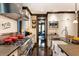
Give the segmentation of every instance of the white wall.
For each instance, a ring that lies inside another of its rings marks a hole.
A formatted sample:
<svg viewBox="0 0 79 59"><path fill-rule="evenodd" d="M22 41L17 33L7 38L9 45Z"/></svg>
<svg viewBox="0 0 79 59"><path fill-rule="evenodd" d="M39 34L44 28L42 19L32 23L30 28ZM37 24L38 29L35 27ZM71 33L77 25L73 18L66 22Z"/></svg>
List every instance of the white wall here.
<svg viewBox="0 0 79 59"><path fill-rule="evenodd" d="M64 30L65 26L67 27L68 33L70 35L78 36L77 35L77 24L73 24L73 20L75 20L75 14L71 14L67 13L69 14L65 13L60 13L62 14L49 14L48 17L48 21L53 20L58 20L58 28L50 28L52 29L48 28L49 29L48 32L49 34L52 30L52 32L56 32L60 35L58 36L62 36L60 37L64 36L64 32L61 31ZM54 30L53 31L53 29L54 29Z"/></svg>
<svg viewBox="0 0 79 59"><path fill-rule="evenodd" d="M4 33L8 33L17 32L17 21L14 20L3 16L1 14L0 17L0 35ZM3 28L2 24L5 23L7 23L8 21L11 25L10 28L4 29Z"/></svg>

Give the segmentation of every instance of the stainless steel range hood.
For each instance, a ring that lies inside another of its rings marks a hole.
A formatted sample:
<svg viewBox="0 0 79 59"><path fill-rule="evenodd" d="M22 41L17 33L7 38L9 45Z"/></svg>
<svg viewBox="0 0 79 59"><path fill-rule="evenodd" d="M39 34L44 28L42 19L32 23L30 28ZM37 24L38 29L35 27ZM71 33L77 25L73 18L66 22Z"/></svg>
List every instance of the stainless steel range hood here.
<svg viewBox="0 0 79 59"><path fill-rule="evenodd" d="M1 13L0 15L13 19L17 21L20 15L17 13Z"/></svg>
<svg viewBox="0 0 79 59"><path fill-rule="evenodd" d="M10 18L17 20L18 18L23 16L22 11L23 13L22 7L24 6L20 3L0 3L0 15L3 15ZM26 20L27 22L29 18L27 15L24 16Z"/></svg>
<svg viewBox="0 0 79 59"><path fill-rule="evenodd" d="M21 9L21 5L19 8L18 4L12 3L0 3L0 13L19 13Z"/></svg>

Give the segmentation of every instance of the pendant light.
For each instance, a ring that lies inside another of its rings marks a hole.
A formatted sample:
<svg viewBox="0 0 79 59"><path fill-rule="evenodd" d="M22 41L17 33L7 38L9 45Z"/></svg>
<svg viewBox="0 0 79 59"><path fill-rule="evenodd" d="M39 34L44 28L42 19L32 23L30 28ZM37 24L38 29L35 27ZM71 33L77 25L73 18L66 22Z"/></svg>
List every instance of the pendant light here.
<svg viewBox="0 0 79 59"><path fill-rule="evenodd" d="M74 19L73 23L78 23L77 17L78 19L77 8L77 3L75 3L75 21Z"/></svg>

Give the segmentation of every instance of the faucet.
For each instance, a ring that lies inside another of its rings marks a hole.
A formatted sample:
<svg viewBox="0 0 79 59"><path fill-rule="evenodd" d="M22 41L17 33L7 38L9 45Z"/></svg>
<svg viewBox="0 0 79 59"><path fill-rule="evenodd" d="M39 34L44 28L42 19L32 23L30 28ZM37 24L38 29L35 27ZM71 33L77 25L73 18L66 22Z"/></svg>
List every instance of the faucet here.
<svg viewBox="0 0 79 59"><path fill-rule="evenodd" d="M62 30L61 35L64 31L65 36L69 34L68 33L67 26L64 26L66 27Z"/></svg>

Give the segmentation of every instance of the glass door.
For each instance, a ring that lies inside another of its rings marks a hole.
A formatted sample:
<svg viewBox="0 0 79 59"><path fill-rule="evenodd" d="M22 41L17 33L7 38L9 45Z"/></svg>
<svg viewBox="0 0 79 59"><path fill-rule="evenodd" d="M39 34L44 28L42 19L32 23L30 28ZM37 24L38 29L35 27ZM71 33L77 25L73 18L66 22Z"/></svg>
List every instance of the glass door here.
<svg viewBox="0 0 79 59"><path fill-rule="evenodd" d="M38 16L37 19L38 20L37 23L37 40L38 46L37 53L38 51L37 55L40 56L45 56L46 54L46 49L47 45L46 40L47 39L46 36L46 31L47 33L46 26L46 16Z"/></svg>
<svg viewBox="0 0 79 59"><path fill-rule="evenodd" d="M40 48L45 47L45 21L43 20L39 20L39 37L38 35L39 41L39 47L42 47Z"/></svg>

